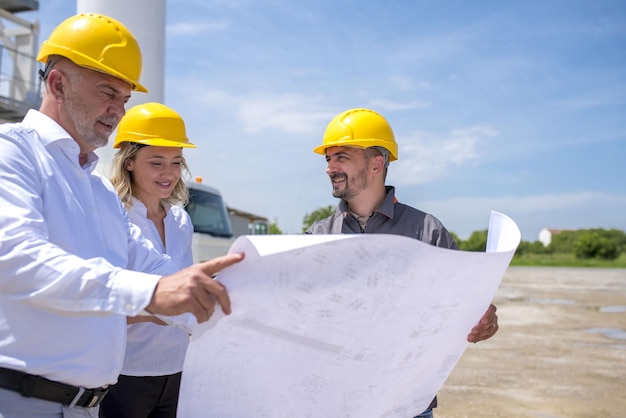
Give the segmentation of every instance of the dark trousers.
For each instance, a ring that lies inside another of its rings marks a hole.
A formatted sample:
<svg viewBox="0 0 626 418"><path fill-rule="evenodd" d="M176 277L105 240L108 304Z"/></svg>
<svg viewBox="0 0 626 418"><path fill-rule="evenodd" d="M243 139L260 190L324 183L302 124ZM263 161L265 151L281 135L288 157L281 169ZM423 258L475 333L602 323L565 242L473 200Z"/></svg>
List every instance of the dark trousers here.
<svg viewBox="0 0 626 418"><path fill-rule="evenodd" d="M178 399L182 372L173 375L138 377L120 375L117 383L109 388L109 392L100 406L100 418L176 418Z"/></svg>

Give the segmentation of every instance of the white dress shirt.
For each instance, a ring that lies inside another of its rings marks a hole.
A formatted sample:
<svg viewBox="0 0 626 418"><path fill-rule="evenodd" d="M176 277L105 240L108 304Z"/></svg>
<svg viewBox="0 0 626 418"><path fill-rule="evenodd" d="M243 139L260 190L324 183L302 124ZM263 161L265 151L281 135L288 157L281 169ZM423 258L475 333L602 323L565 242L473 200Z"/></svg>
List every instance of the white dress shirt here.
<svg viewBox="0 0 626 418"><path fill-rule="evenodd" d="M66 131L50 118L35 110L30 110L21 123L0 125L0 366L19 370L69 384L90 388L115 383L121 370L126 341L126 317L138 314L148 305L159 277L178 270L168 257L160 254L129 220L121 203L109 181L93 172L99 158L92 152L83 168L79 164L79 147ZM152 272L148 274L129 270Z"/></svg>
<svg viewBox="0 0 626 418"><path fill-rule="evenodd" d="M176 373L182 370L187 347L189 343L189 332L174 325L164 326L151 323L137 323L128 325L127 345L122 374L130 376L162 376ZM165 206L167 213L164 219L165 235L165 247L155 225L147 216L147 207L139 200L133 197L133 205L128 212L130 220L141 229L145 237L151 241L159 252L168 254L181 269L189 266L193 263L192 248L193 225L190 216L181 206ZM187 314L188 320L195 325L195 316Z"/></svg>

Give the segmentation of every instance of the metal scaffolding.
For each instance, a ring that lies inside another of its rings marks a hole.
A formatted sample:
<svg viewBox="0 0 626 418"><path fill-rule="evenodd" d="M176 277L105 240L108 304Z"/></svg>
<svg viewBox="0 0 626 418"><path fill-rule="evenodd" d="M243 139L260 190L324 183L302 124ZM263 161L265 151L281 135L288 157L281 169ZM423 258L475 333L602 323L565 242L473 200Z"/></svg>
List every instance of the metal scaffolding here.
<svg viewBox="0 0 626 418"><path fill-rule="evenodd" d="M15 13L38 10L38 1L30 0L0 0L0 122L12 122L21 120L29 108L38 108L41 102L41 85L37 75L38 65L36 61L36 55L38 46L39 22L30 22L16 15Z"/></svg>

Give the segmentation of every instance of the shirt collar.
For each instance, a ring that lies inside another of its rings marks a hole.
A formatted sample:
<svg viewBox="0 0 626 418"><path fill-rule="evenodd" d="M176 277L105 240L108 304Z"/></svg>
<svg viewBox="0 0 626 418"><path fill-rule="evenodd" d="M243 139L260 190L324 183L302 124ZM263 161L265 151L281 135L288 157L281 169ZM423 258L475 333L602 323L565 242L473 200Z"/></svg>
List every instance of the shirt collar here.
<svg viewBox="0 0 626 418"><path fill-rule="evenodd" d="M78 155L80 151L79 146L66 130L61 127L58 123L48 116L34 109L30 109L25 116L22 123L36 131L45 148L57 142L58 146L75 155L78 162ZM94 152L90 152L87 156L87 160L83 168L86 172L92 173L96 167L100 157Z"/></svg>
<svg viewBox="0 0 626 418"><path fill-rule="evenodd" d="M132 196L133 206L133 208L134 206L136 211L141 211L141 214L145 217L147 217L147 208L143 202L139 199L134 196ZM172 205L169 203L165 201L161 200L161 204L163 208L164 208L166 212L166 216L169 215L170 210Z"/></svg>
<svg viewBox="0 0 626 418"><path fill-rule="evenodd" d="M24 124L30 127L37 132L40 139L44 146L47 146L56 141L64 139L73 139L58 123L48 116L36 110L32 109L27 112L27 113L23 120Z"/></svg>

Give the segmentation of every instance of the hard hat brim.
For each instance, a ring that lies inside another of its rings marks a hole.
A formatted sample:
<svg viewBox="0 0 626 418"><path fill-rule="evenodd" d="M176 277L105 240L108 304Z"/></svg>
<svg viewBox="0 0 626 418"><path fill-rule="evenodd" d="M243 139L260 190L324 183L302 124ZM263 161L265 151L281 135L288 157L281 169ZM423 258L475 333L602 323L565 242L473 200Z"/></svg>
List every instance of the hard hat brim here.
<svg viewBox="0 0 626 418"><path fill-rule="evenodd" d="M379 140L375 139L368 140L366 139L359 140L338 141L326 143L314 148L312 152L322 155L326 155L326 149L333 147L351 147L355 148L364 149L370 148L376 146L381 146ZM382 147L389 151L389 162L397 160L396 153L386 147Z"/></svg>
<svg viewBox="0 0 626 418"><path fill-rule="evenodd" d="M173 148L198 148L195 144L188 142L181 142L163 139L164 138L150 138L148 139L131 139L119 141L114 144L114 148L120 148L122 143L126 142L130 142L139 144L147 146L166 147Z"/></svg>

